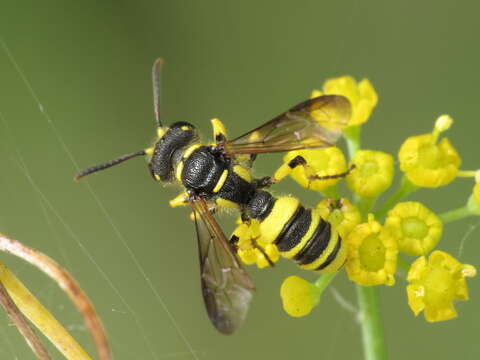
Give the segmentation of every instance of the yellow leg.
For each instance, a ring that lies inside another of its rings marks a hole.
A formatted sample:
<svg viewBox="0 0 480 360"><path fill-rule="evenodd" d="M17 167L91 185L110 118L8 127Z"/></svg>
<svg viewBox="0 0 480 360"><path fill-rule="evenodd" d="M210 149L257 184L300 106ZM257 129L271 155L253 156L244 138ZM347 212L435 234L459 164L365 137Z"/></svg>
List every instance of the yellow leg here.
<svg viewBox="0 0 480 360"><path fill-rule="evenodd" d="M211 121L213 129L213 135L216 143L218 143L226 140L227 138L227 134L226 129L224 125L218 118L215 118L211 120Z"/></svg>
<svg viewBox="0 0 480 360"><path fill-rule="evenodd" d="M299 155L291 160L287 163L282 164L278 170L274 174L272 178L272 183L278 182L287 176L298 166L302 166L304 169L305 176L308 181L319 180L324 180L336 178L344 177L349 174L351 170L352 170L356 167L353 165L345 172L341 173L322 176L318 176L315 169L311 166L309 166L307 162L303 157Z"/></svg>
<svg viewBox="0 0 480 360"><path fill-rule="evenodd" d="M288 162L284 163L280 167L275 173L272 179L273 183L275 183L281 180L287 176L290 175L293 170L298 166L303 166L307 177L311 176L315 176L315 171L309 166L307 164L306 160L302 156L298 155Z"/></svg>
<svg viewBox="0 0 480 360"><path fill-rule="evenodd" d="M238 225L232 234L230 241L235 247L237 250L237 254L242 261L247 264L255 264L260 268L272 266L279 258L279 253L274 244L266 244L261 241L260 230L258 221L253 219L253 220L247 222L243 222Z"/></svg>
<svg viewBox="0 0 480 360"><path fill-rule="evenodd" d="M237 244L242 242L243 241L249 226L248 225L247 223L242 222L240 223L239 223L233 232L230 239L231 239L231 241Z"/></svg>
<svg viewBox="0 0 480 360"><path fill-rule="evenodd" d="M169 205L172 207L184 206L188 205L188 194L184 192L183 192L169 202Z"/></svg>
<svg viewBox="0 0 480 360"><path fill-rule="evenodd" d="M281 165L274 174L271 180L272 180L272 183L276 183L282 180L286 177L291 173L293 169L287 164L289 163L285 163Z"/></svg>

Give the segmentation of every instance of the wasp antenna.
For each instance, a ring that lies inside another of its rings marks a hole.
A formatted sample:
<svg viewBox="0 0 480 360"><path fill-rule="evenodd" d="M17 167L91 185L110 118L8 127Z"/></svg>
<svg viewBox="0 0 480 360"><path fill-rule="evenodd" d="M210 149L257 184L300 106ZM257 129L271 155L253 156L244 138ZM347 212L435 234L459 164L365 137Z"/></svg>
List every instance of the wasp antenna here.
<svg viewBox="0 0 480 360"><path fill-rule="evenodd" d="M79 181L81 178L92 173L112 167L128 160L135 157L146 155L146 152L144 150L133 153L124 155L118 158L109 161L105 163L90 167L83 170L78 173L74 178L75 181Z"/></svg>
<svg viewBox="0 0 480 360"><path fill-rule="evenodd" d="M152 73L153 96L154 106L154 111L157 124L157 128L162 126L160 119L160 76L161 68L164 62L162 58L157 58L153 64Z"/></svg>

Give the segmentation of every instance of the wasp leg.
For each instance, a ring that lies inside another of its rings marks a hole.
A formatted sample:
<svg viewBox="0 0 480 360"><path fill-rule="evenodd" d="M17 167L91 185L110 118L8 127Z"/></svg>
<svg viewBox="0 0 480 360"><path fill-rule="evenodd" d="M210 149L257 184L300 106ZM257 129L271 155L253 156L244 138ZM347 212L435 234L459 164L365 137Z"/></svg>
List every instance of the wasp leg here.
<svg viewBox="0 0 480 360"><path fill-rule="evenodd" d="M239 242L244 239L249 228L249 222L245 222L241 221L237 226L233 232L229 240L229 243L232 248L235 252L238 252L239 248Z"/></svg>
<svg viewBox="0 0 480 360"><path fill-rule="evenodd" d="M308 166L306 160L302 156L298 155L287 163L283 163L276 171L272 177L267 177L257 180L257 187L267 187L272 185L282 180L286 177L298 166L303 165L307 171L307 166L310 172L311 170ZM314 174L312 171L312 176Z"/></svg>
<svg viewBox="0 0 480 360"><path fill-rule="evenodd" d="M211 121L213 129L213 134L215 141L217 144L223 142L227 139L227 134L226 129L224 125L218 118L211 119Z"/></svg>
<svg viewBox="0 0 480 360"><path fill-rule="evenodd" d="M258 249L268 263L270 267L274 267L274 261L273 261L262 247L258 245L256 239L252 239L252 244L255 249Z"/></svg>
<svg viewBox="0 0 480 360"><path fill-rule="evenodd" d="M287 163L282 164L282 166L276 171L274 175L270 180L270 185L278 182L287 176L298 166L303 166L307 180L310 182L317 180L324 180L340 178L347 176L355 167L353 163L348 170L344 172L336 174L325 175L321 176L317 175L315 170L313 167L309 166L305 158L300 155L298 155L291 160Z"/></svg>
<svg viewBox="0 0 480 360"><path fill-rule="evenodd" d="M189 204L189 195L185 192L183 192L169 202L169 205L172 207L185 206Z"/></svg>
<svg viewBox="0 0 480 360"><path fill-rule="evenodd" d="M252 264L256 263L259 268L270 266L274 266L274 262L279 259L272 259L265 248L260 244L257 241L260 237L259 227L257 222L255 220L251 221L241 222L235 229L230 238L229 243L231 247L237 254L242 261L247 264Z"/></svg>
<svg viewBox="0 0 480 360"><path fill-rule="evenodd" d="M350 172L356 168L355 164L352 164L347 171L341 173L328 175L321 176L315 175L311 175L307 177L309 181L318 180L324 180L340 178L346 177Z"/></svg>
<svg viewBox="0 0 480 360"><path fill-rule="evenodd" d="M267 176L262 178L253 180L253 183L257 189L267 188L277 182L278 181L275 181L273 177Z"/></svg>

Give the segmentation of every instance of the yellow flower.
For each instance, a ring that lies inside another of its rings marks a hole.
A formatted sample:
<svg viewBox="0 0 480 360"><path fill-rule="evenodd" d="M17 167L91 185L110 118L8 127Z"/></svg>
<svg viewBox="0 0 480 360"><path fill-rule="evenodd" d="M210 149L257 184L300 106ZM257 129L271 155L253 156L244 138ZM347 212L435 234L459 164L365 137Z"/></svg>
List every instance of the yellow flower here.
<svg viewBox="0 0 480 360"><path fill-rule="evenodd" d="M349 279L365 286L377 285L381 284L392 285L395 283L394 274L396 270L398 249L397 244L394 237L374 219L372 214L368 214L368 222L357 225L347 237L348 251L346 268Z"/></svg>
<svg viewBox="0 0 480 360"><path fill-rule="evenodd" d="M437 121L433 133L415 136L407 138L400 148L398 156L401 170L406 173L407 178L414 184L418 186L429 187L437 187L445 185L451 182L457 177L461 160L456 150L446 137L439 142L437 142L439 134L449 128L451 124L451 118L443 114Z"/></svg>
<svg viewBox="0 0 480 360"><path fill-rule="evenodd" d="M335 147L327 147L329 148L317 149L312 149L292 151L288 152L284 157L284 162L288 163L297 156L301 156L306 160L307 166L298 166L293 169L290 176L303 187L313 190L322 191L337 183L341 178L339 177L327 179L316 179L316 177L321 177L342 174L348 169L344 155L341 150Z"/></svg>
<svg viewBox="0 0 480 360"><path fill-rule="evenodd" d="M378 95L368 79L362 79L359 84L352 76L343 76L329 79L324 83L323 92L315 89L312 93L312 97L320 96L323 94L331 94L342 95L348 98L352 106L352 116L348 126L360 125L367 121L378 101Z"/></svg>
<svg viewBox="0 0 480 360"><path fill-rule="evenodd" d="M242 223L235 229L234 234L238 239L236 243L237 253L242 262L249 265L251 264L255 264L260 268L271 266L270 260L273 264L278 261L280 257L279 251L274 244L263 241L260 235L258 220L252 219L251 221Z"/></svg>
<svg viewBox="0 0 480 360"><path fill-rule="evenodd" d="M400 202L393 209L389 211L385 224L392 234L397 239L398 243L399 251L412 256L424 255L433 249L438 243L441 237L443 230L443 224L436 214L431 211L419 202Z"/></svg>
<svg viewBox="0 0 480 360"><path fill-rule="evenodd" d="M330 222L336 229L342 238L345 239L355 226L359 224L361 220L361 215L357 208L346 198L337 199L329 198L325 198L316 205L316 207L319 211L322 218Z"/></svg>
<svg viewBox="0 0 480 360"><path fill-rule="evenodd" d="M361 150L356 152L351 162L357 167L346 177L346 182L351 191L363 197L375 197L389 188L392 182L394 174L394 164L393 157L389 154L383 152L370 150Z"/></svg>
<svg viewBox="0 0 480 360"><path fill-rule="evenodd" d="M281 286L280 293L282 300L284 310L292 317L301 317L309 314L314 307L318 304L321 291L311 283L298 276L290 276L285 279Z"/></svg>
<svg viewBox="0 0 480 360"><path fill-rule="evenodd" d="M436 250L432 253L427 261L425 257L420 257L411 265L407 279L410 284L407 287L408 303L413 312L418 315L423 309L425 318L428 322L434 322L452 319L458 315L453 305L453 300L468 300L468 293L465 278L475 276L476 272L474 266L462 264L446 252Z"/></svg>

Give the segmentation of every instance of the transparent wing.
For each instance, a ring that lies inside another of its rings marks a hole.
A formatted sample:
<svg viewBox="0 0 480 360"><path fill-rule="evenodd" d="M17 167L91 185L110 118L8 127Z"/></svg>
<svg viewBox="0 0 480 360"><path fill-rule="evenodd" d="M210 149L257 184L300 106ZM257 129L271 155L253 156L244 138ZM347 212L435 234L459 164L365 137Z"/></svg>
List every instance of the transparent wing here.
<svg viewBox="0 0 480 360"><path fill-rule="evenodd" d="M205 200L198 198L193 198L191 204L194 212L199 251L202 293L209 318L217 329L224 334L231 334L241 325L245 318L255 289L253 283L230 246L222 230L209 210Z"/></svg>
<svg viewBox="0 0 480 360"><path fill-rule="evenodd" d="M279 152L311 148L316 148L332 146L338 139L351 117L351 105L347 98L337 95L325 95L302 102L289 110L261 126L233 140L224 142L225 152L230 155Z"/></svg>

